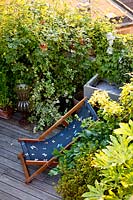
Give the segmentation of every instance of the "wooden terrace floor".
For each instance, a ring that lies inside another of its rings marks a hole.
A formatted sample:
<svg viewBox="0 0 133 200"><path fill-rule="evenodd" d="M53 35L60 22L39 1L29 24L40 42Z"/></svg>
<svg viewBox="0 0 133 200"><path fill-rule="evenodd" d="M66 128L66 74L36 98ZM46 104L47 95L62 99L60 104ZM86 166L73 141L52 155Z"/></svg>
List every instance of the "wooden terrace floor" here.
<svg viewBox="0 0 133 200"><path fill-rule="evenodd" d="M27 186L24 182L24 175L21 164L20 165L20 160L17 159L17 155L21 150L20 144L17 142L18 137L37 137L36 135L32 134L30 130L26 130L8 120L0 119L0 200L57 200L61 199L56 193L54 187L58 181L58 177L52 177L48 175L48 171L46 171L40 175L29 184Z"/></svg>

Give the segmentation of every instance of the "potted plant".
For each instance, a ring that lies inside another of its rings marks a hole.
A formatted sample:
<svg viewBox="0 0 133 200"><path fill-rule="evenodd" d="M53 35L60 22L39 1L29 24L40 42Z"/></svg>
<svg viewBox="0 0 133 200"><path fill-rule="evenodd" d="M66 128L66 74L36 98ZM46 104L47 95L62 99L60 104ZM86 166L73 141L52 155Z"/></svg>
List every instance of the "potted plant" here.
<svg viewBox="0 0 133 200"><path fill-rule="evenodd" d="M111 83L105 79L101 79L99 75L97 74L91 78L84 86L84 96L88 96L86 97L90 98L92 94L93 94L95 90L103 90L107 91L109 95L112 98L110 99L117 100L118 100L121 90L119 88L115 83Z"/></svg>
<svg viewBox="0 0 133 200"><path fill-rule="evenodd" d="M5 119L9 119L11 117L12 113L11 102L9 98L9 90L7 85L7 81L6 74L4 72L0 72L0 81L1 79L0 86L0 117Z"/></svg>
<svg viewBox="0 0 133 200"><path fill-rule="evenodd" d="M19 122L21 126L22 125L24 126L27 125L29 123L27 118L29 113L29 107L30 107L29 103L29 99L30 87L26 84L22 83L24 84L18 84L15 89L17 94L18 99L17 110L22 113L22 117Z"/></svg>

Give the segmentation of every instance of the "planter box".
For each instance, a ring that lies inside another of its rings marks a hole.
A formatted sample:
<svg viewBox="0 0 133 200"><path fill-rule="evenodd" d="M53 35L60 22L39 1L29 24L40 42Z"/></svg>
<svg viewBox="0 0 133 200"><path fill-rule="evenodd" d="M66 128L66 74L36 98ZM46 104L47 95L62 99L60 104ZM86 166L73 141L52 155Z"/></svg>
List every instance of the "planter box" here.
<svg viewBox="0 0 133 200"><path fill-rule="evenodd" d="M119 89L117 85L113 83L114 84L109 83L107 80L101 79L100 79L98 74L97 74L89 80L84 86L84 96L88 96L86 97L90 98L95 90L103 90L107 91L111 99L117 101L120 95L121 90Z"/></svg>

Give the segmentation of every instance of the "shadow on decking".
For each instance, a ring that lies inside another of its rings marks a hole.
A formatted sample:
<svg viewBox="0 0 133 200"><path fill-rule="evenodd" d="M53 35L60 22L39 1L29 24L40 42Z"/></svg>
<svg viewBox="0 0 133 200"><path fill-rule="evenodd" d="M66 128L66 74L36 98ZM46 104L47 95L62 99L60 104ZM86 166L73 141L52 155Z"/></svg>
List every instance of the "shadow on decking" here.
<svg viewBox="0 0 133 200"><path fill-rule="evenodd" d="M58 179L58 177L52 177L48 175L48 170L41 174L28 185L27 186L24 182L25 177L20 162L17 158L17 154L21 151L21 149L20 145L17 140L20 137L37 137L37 135L33 134L30 126L25 129L19 126L18 122L19 114L18 116L17 113L9 120L0 119L0 200L57 200L61 199L56 193L54 187L57 183ZM32 167L31 170L35 170Z"/></svg>

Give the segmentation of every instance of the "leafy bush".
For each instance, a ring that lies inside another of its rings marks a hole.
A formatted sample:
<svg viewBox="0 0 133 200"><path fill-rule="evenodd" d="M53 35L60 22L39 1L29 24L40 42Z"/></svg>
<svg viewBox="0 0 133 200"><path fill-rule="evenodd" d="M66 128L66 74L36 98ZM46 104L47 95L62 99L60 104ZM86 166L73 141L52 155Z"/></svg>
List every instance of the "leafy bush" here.
<svg viewBox="0 0 133 200"><path fill-rule="evenodd" d="M110 127L112 126L113 128L112 130L117 127L120 122L128 122L130 118L131 119L133 120L133 79L131 76L129 83L123 84L125 85L121 88L122 90L120 94L120 97L118 102L111 100L106 91L95 91L94 93L89 100L89 101L94 107L98 107L96 108L100 110L98 112L102 120L106 120ZM132 74L129 75L132 76Z"/></svg>
<svg viewBox="0 0 133 200"><path fill-rule="evenodd" d="M125 123L120 123L120 128L119 128L114 131L115 135L110 137L110 145L109 145L104 149L95 154L92 165L99 170L100 170L101 181L100 182L96 181L94 186L88 185L89 191L89 192L84 193L83 196L86 200L113 199L126 200L130 198L133 194L133 157L132 153L133 149L133 121L129 120L129 124Z"/></svg>
<svg viewBox="0 0 133 200"><path fill-rule="evenodd" d="M89 15L83 15L65 6L62 10L58 9L55 4L50 6L43 1L38 1L30 2L26 4L22 1L17 0L16 2L12 1L3 7L3 12L1 12L1 29L0 33L1 37L0 42L1 43L0 52L1 65L2 69L10 74L10 78L9 88L12 88L12 94L14 93L13 88L19 83L24 83L29 84L32 88L30 96L32 116L31 120L39 122L39 128L42 128L46 125L50 125L52 121L57 119L58 115L58 107L53 109L58 103L59 98L63 96L71 97L78 87L82 88L82 86L92 75L91 62L88 58L88 49L91 48L91 43L88 35L90 19Z"/></svg>
<svg viewBox="0 0 133 200"><path fill-rule="evenodd" d="M87 187L87 183L92 184L94 184L93 180L94 181L97 177L98 179L98 174L97 170L93 169L91 166L91 155L86 155L85 157L81 157L78 159L76 161L75 165L76 167L71 169L71 170L68 168L67 167L63 169L63 175L59 181L58 184L57 188L56 188L58 193L66 200L79 200L81 199L81 195L86 191Z"/></svg>
<svg viewBox="0 0 133 200"><path fill-rule="evenodd" d="M0 81L1 79L0 84L0 107L1 109L5 109L11 105L11 103L9 97L10 97L9 94L9 89L7 85L7 79L6 75L3 71L1 72L0 73Z"/></svg>
<svg viewBox="0 0 133 200"><path fill-rule="evenodd" d="M14 89L18 83L25 83L32 87L30 95L31 113L31 121L38 123L38 128L43 129L45 125L49 125L59 117L59 99L64 96L69 102L75 92L83 88L83 86L96 72L112 81L120 80L117 81L121 83L128 80L126 73L131 71L133 58L132 49L132 42L131 37L124 37L114 34L114 26L104 19L93 21L90 17L89 13L82 13L58 0L48 2L43 0L29 1L27 2L18 0L16 1L11 0L8 4L4 3L1 5L0 20L0 67L5 73L6 77L9 77L10 81L8 81L7 85L10 90L11 100L15 103L16 96ZM114 37L112 46L107 36L109 33L113 33ZM113 52L110 56L107 51L108 47L113 48ZM93 52L95 58L91 59L91 55Z"/></svg>
<svg viewBox="0 0 133 200"><path fill-rule="evenodd" d="M94 62L97 67L97 73L103 78L107 78L110 82L114 82L118 84L118 85L122 85L124 82L128 82L128 77L127 72L132 72L133 66L132 57L133 59L132 48L133 47L132 36L125 35L127 36L125 36L114 33L114 29L111 31L108 30L108 26L105 22L101 26L99 22L95 22L94 27L94 36L93 36L94 44L96 56L95 62ZM97 32L96 34L95 32L96 30ZM104 31L107 30L107 32ZM93 34L93 30L92 33Z"/></svg>
<svg viewBox="0 0 133 200"><path fill-rule="evenodd" d="M123 114L124 119L128 121L130 119L132 119L133 121L133 73L129 75L131 75L132 76L130 80L130 83L125 84L122 88L122 90L120 98L120 102L123 108L124 108L123 111L122 116Z"/></svg>

